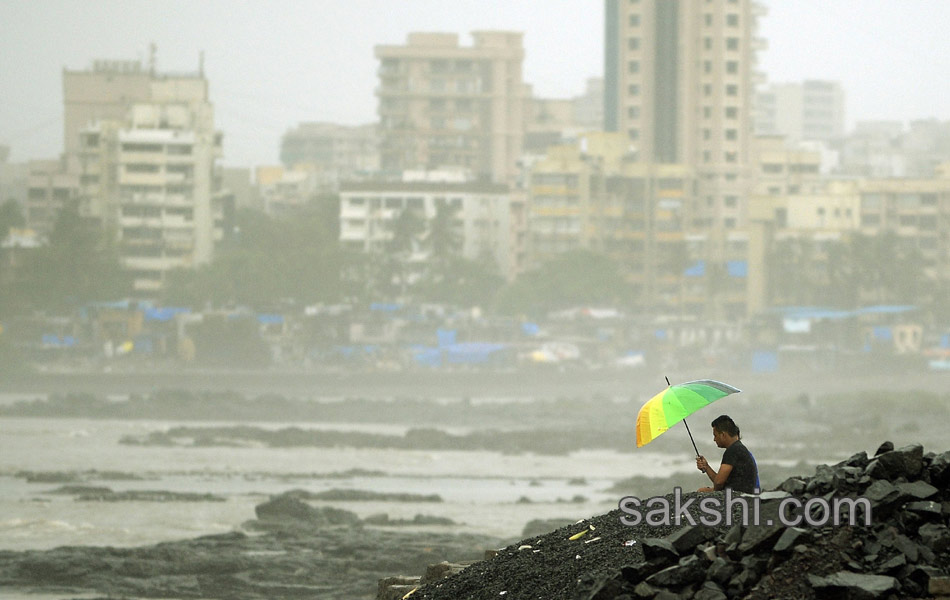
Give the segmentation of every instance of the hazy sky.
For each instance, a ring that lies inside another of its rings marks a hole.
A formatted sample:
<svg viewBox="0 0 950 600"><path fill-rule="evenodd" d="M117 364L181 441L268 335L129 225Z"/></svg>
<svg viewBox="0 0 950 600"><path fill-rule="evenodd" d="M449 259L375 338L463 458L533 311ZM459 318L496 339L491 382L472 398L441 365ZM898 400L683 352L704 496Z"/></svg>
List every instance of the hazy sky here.
<svg viewBox="0 0 950 600"><path fill-rule="evenodd" d="M568 97L582 93L587 77L603 75L603 0L593 0L169 0L0 0L0 144L11 146L11 161L55 157L62 149L62 68L87 69L95 58L147 60L149 42L156 42L158 71L195 71L202 49L218 128L225 133L225 165L276 164L280 135L300 121L327 121L354 124L376 121L374 44L403 44L409 31L443 31L460 33L465 44L472 29L505 29L525 32L525 78L542 97ZM865 119L906 120L933 117L950 121L950 3L945 0L765 0L770 13L760 21L760 35L768 40L769 49L760 55L761 68L772 81L800 81L807 78L840 80L846 90L848 124Z"/></svg>

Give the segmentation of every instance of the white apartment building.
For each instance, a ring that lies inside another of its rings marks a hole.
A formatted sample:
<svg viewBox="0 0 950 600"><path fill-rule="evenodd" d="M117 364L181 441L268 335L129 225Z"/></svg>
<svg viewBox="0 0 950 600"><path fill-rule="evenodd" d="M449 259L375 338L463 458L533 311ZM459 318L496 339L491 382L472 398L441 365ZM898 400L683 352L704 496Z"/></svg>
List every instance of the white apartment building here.
<svg viewBox="0 0 950 600"><path fill-rule="evenodd" d="M213 192L214 162L220 154L220 138L211 127L209 104L204 111L181 104L135 104L124 121L102 121L81 131L79 150L82 196L88 200L87 215L98 219L117 236L122 266L132 273L136 292L147 294L161 290L168 272L177 268L189 268L210 262L214 243L222 237L223 205Z"/></svg>
<svg viewBox="0 0 950 600"><path fill-rule="evenodd" d="M831 81L807 80L801 83L771 83L757 91L755 97L755 132L760 135L782 135L791 143L802 141L830 141L842 138L845 132L845 106L844 93L839 83Z"/></svg>
<svg viewBox="0 0 950 600"><path fill-rule="evenodd" d="M469 260L492 254L502 274L509 278L518 267L518 247L523 252L523 234L520 238L515 224L524 224L522 217L512 217L511 200L506 185L478 182L403 181L399 182L343 182L340 193L340 241L346 247L365 252L386 252L386 243L392 239L392 225L404 209L418 210L428 225L435 218L438 204L443 201L456 208L455 225L462 241L461 255ZM413 262L423 262L431 257L430 250L421 245L409 259Z"/></svg>

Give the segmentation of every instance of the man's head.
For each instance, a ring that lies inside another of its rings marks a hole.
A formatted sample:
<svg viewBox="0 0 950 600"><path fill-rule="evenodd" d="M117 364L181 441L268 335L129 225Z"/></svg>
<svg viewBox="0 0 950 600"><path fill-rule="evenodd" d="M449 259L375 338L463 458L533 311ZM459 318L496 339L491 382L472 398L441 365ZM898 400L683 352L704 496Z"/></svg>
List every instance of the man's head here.
<svg viewBox="0 0 950 600"><path fill-rule="evenodd" d="M730 416L726 415L721 415L712 421L711 425L713 430L713 439L719 448L726 448L739 439L740 435L740 430Z"/></svg>

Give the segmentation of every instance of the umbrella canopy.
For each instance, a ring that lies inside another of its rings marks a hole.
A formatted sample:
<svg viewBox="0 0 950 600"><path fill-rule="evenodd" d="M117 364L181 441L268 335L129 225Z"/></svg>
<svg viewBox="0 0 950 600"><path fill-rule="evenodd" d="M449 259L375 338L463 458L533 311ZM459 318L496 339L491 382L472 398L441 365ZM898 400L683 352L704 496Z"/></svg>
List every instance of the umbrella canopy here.
<svg viewBox="0 0 950 600"><path fill-rule="evenodd" d="M671 386L654 396L642 406L637 417L636 428L637 448L645 445L697 410L725 396L742 391L732 386L715 380L699 380Z"/></svg>

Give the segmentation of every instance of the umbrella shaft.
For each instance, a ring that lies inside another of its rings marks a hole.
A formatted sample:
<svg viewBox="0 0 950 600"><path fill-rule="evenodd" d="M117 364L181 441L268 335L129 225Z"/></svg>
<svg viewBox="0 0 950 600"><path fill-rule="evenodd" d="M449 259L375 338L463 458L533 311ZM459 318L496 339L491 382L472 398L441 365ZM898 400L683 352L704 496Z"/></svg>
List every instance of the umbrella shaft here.
<svg viewBox="0 0 950 600"><path fill-rule="evenodd" d="M699 453L688 426L687 422L686 421L684 417L683 421L684 425L685 425L695 452L697 457L698 455L699 457Z"/></svg>

